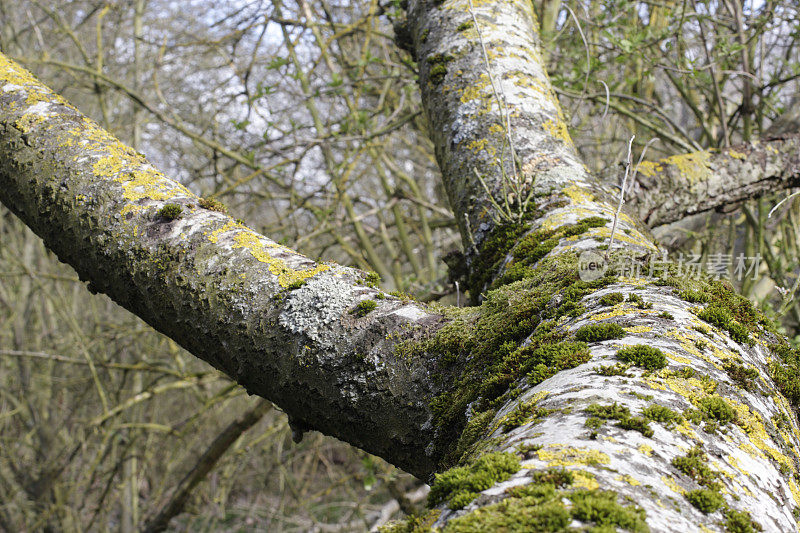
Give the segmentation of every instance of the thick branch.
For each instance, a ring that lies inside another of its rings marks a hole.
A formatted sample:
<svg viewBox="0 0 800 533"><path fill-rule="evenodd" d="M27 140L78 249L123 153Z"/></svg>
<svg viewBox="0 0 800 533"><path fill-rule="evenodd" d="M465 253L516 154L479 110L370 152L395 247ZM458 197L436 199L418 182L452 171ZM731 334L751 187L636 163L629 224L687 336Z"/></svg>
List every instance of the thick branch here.
<svg viewBox="0 0 800 533"><path fill-rule="evenodd" d="M627 205L629 210L649 226L653 227L677 221L688 216L712 210L727 210L746 200L785 189L800 186L800 136L794 135L782 138L744 144L720 151L705 151L673 156L654 162L644 162L641 166Z"/></svg>
<svg viewBox="0 0 800 533"><path fill-rule="evenodd" d="M424 429L433 392L424 361L397 358L394 346L422 326L437 328L442 320L419 305L383 295L369 284L361 272L330 263L318 264L264 237L221 213L200 207L200 199L179 184L166 178L139 154L125 146L0 53L0 200L45 240L45 244L89 282L89 289L106 295L246 387L249 392L270 399L286 411L296 432L314 428L381 456L415 474L426 477L435 465L435 450L425 449L431 439ZM172 203L179 214L161 210Z"/></svg>

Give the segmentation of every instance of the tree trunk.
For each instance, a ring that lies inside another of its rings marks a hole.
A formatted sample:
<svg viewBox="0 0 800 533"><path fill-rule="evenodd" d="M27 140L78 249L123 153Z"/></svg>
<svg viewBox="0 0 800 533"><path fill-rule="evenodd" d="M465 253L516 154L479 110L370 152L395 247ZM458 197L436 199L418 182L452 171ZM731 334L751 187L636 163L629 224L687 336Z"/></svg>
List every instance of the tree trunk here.
<svg viewBox="0 0 800 533"><path fill-rule="evenodd" d="M420 65L420 86L446 188L463 237L471 296L478 307L442 310L384 295L364 273L328 263L317 264L236 223L164 176L7 59L0 55L0 199L90 284L261 396L284 408L299 436L306 429L321 430L378 455L423 478L436 474L429 499L435 510L395 528L441 527L448 531L561 530L579 524L662 531L797 529L793 511L800 495L795 479L800 432L792 405L780 392L797 397L791 368L774 359L769 344L787 361L798 356L767 330L767 321L724 283L690 275L654 261L658 248L630 217L617 213L610 187L590 176L575 151L541 59L530 1L409 1L407 23L398 27ZM617 273L619 262L635 270Z"/></svg>

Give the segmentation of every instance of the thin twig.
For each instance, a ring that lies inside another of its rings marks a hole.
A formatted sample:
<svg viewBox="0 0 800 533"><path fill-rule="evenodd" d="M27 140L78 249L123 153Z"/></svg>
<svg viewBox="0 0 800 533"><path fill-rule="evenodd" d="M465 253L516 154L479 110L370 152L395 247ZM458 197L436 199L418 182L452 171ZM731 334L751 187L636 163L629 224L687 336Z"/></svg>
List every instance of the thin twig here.
<svg viewBox="0 0 800 533"><path fill-rule="evenodd" d="M628 177L632 163L632 145L635 135L632 135L629 141L628 146L625 168L625 172L620 190L620 194L618 206L614 218L608 246L605 255L605 259L607 260L613 244L614 238L619 216L624 202L624 194L626 187Z"/></svg>
<svg viewBox="0 0 800 533"><path fill-rule="evenodd" d="M771 216L782 204L796 196L800 194L800 191L796 191L782 200L772 208L769 212L766 218L770 218Z"/></svg>

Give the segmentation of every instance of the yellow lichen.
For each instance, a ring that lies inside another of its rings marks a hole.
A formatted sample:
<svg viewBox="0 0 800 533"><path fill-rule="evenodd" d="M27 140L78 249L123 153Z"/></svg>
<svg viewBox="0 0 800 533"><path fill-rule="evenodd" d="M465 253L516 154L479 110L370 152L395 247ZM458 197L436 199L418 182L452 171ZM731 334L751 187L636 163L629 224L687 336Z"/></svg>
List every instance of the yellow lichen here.
<svg viewBox="0 0 800 533"><path fill-rule="evenodd" d="M685 489L680 486L675 479L669 476L665 475L661 477L662 482L670 489L675 492L683 495L686 492Z"/></svg>
<svg viewBox="0 0 800 533"><path fill-rule="evenodd" d="M656 162L646 161L642 161L637 168L638 173L643 175L647 177L651 177L663 170L663 168L660 164Z"/></svg>
<svg viewBox="0 0 800 533"><path fill-rule="evenodd" d="M546 449L541 449L537 451L538 457L541 461L547 462L548 466L567 466L581 464L585 465L602 464L610 464L610 457L606 454L598 450L590 449L583 449L555 444Z"/></svg>
<svg viewBox="0 0 800 533"><path fill-rule="evenodd" d="M573 204L584 204L590 202L594 200L594 196L584 188L578 186L573 184L565 188L562 192L571 200Z"/></svg>
<svg viewBox="0 0 800 533"><path fill-rule="evenodd" d="M566 124L562 119L554 120L550 119L541 124L542 126L551 136L564 142L567 144L571 145L572 141Z"/></svg>
<svg viewBox="0 0 800 533"><path fill-rule="evenodd" d="M734 158L738 159L743 160L746 158L746 154L732 149L731 149L729 150L728 151L728 155Z"/></svg>
<svg viewBox="0 0 800 533"><path fill-rule="evenodd" d="M294 283L303 281L319 273L330 269L329 265L319 264L309 269L300 269L296 270L289 267L286 261L270 254L267 250L282 250L293 253L288 249L276 243L270 242L243 225L230 220L226 224L215 230L208 238L211 243L218 243L222 234L229 232L235 232L232 238L233 242L232 249L244 248L248 250L255 259L268 265L269 272L278 277L278 282L281 287L288 287Z"/></svg>
<svg viewBox="0 0 800 533"><path fill-rule="evenodd" d="M588 490L595 490L599 488L599 484L594 474L582 470L572 471L573 475L573 487Z"/></svg>
<svg viewBox="0 0 800 533"><path fill-rule="evenodd" d="M639 452L640 452L647 456L652 456L653 451L652 447L646 444L642 444L637 448Z"/></svg>
<svg viewBox="0 0 800 533"><path fill-rule="evenodd" d="M621 474L616 477L617 480L620 481L627 483L632 486L638 486L642 484L636 479L629 475L625 474Z"/></svg>
<svg viewBox="0 0 800 533"><path fill-rule="evenodd" d="M672 156L661 160L663 164L674 165L678 170L682 178L691 184L707 179L711 174L708 164L710 156L709 151L700 151L687 154L681 154Z"/></svg>

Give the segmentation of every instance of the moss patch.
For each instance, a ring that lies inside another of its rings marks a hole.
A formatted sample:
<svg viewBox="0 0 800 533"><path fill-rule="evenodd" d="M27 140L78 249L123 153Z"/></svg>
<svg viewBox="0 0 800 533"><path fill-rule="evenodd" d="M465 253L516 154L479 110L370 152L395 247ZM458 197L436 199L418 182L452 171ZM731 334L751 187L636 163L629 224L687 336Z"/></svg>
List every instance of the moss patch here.
<svg viewBox="0 0 800 533"><path fill-rule="evenodd" d="M367 315L377 307L377 302L370 299L359 301L356 307L350 312L357 317L363 317Z"/></svg>
<svg viewBox="0 0 800 533"><path fill-rule="evenodd" d="M532 267L555 247L561 238L583 234L591 228L605 226L609 221L600 217L589 217L574 224L568 224L552 230L536 230L526 235L528 224L502 223L496 225L492 232L481 244L476 260L471 264L468 284L472 300L477 302L478 296L490 284L494 288L535 275ZM512 258L506 266L505 273L492 284L491 280L501 268L510 252ZM535 217L536 213L532 212L527 215L527 219Z"/></svg>
<svg viewBox="0 0 800 533"><path fill-rule="evenodd" d="M744 389L752 392L758 388L758 383L759 373L754 367L747 367L732 360L728 360L723 364L723 368L734 382Z"/></svg>
<svg viewBox="0 0 800 533"><path fill-rule="evenodd" d="M769 363L769 372L770 376L780 391L790 402L796 408L800 408L800 349L793 348L787 343L771 345L772 352L778 357Z"/></svg>
<svg viewBox="0 0 800 533"><path fill-rule="evenodd" d="M667 366L666 356L660 349L645 345L639 345L631 346L622 348L616 352L616 357L625 362L650 370L658 370Z"/></svg>
<svg viewBox="0 0 800 533"><path fill-rule="evenodd" d="M446 388L431 404L437 429L436 444L441 447L444 467L455 465L470 446L459 437L466 424L467 405L472 405L474 414L497 408L518 393L514 385L527 376L530 383L536 384L567 368L572 368L589 360L590 353L585 343L569 338L569 333L555 328L557 320L575 310L584 296L615 281L612 277L586 282L580 281L576 254L568 253L558 257L545 259L532 276L488 292L481 307L450 310L451 321L432 336L398 346L397 355L407 358L423 358L437 380Z"/></svg>
<svg viewBox="0 0 800 533"><path fill-rule="evenodd" d="M608 420L617 420L616 426L624 429L637 431L648 438L653 436L653 430L649 427L648 420L642 417L632 416L628 408L615 403L610 405L602 405L595 403L587 407L585 411L592 416L586 422L586 426L595 430L599 429L602 425L601 421Z"/></svg>
<svg viewBox="0 0 800 533"><path fill-rule="evenodd" d="M211 198L201 198L198 203L199 207L209 210L216 211L222 213L227 213L228 211L227 207L221 202L215 199Z"/></svg>
<svg viewBox="0 0 800 533"><path fill-rule="evenodd" d="M158 212L158 216L166 220L174 220L180 218L183 208L178 204L170 203L163 206Z"/></svg>
<svg viewBox="0 0 800 533"><path fill-rule="evenodd" d="M715 512L721 508L724 504L724 498L719 492L708 489L696 489L686 493L687 500L697 509L706 514Z"/></svg>
<svg viewBox="0 0 800 533"><path fill-rule="evenodd" d="M656 404L652 404L643 410L642 415L648 419L663 424L670 429L675 424L679 424L683 422L683 418L680 413L661 405Z"/></svg>
<svg viewBox="0 0 800 533"><path fill-rule="evenodd" d="M569 525L574 520L579 520L589 525L591 531L614 531L619 529L637 533L643 533L649 531L645 521L646 517L644 510L635 506L624 506L619 503L617 494L611 491L599 491L577 490L572 492L556 490L554 483L537 483L528 486L512 488L509 492L509 497L498 503L491 505L450 521L444 529L444 533L482 533L488 531L525 531L549 533L570 531Z"/></svg>
<svg viewBox="0 0 800 533"><path fill-rule="evenodd" d="M591 324L583 326L575 332L575 338L580 341L587 342L597 342L625 337L626 333L625 329L619 325L614 323L603 323L601 324Z"/></svg>
<svg viewBox="0 0 800 533"><path fill-rule="evenodd" d="M550 410L537 407L535 401L520 403L516 408L503 419L503 430L507 432L526 423L531 420L535 423L539 421L548 414L550 413Z"/></svg>
<svg viewBox="0 0 800 533"><path fill-rule="evenodd" d="M489 453L479 458L470 466L456 467L435 476L428 498L428 504L432 507L444 502L452 509L460 509L477 497L478 493L491 487L496 483L506 480L519 470L521 466L519 460L515 455L508 453Z"/></svg>
<svg viewBox="0 0 800 533"><path fill-rule="evenodd" d="M604 306L613 306L620 303L624 301L624 297L621 293L617 292L606 294L600 298L599 303Z"/></svg>
<svg viewBox="0 0 800 533"><path fill-rule="evenodd" d="M762 531L764 530L760 524L753 520L749 512L730 509L726 509L724 513L725 519L723 525L728 532L733 533L754 533Z"/></svg>

